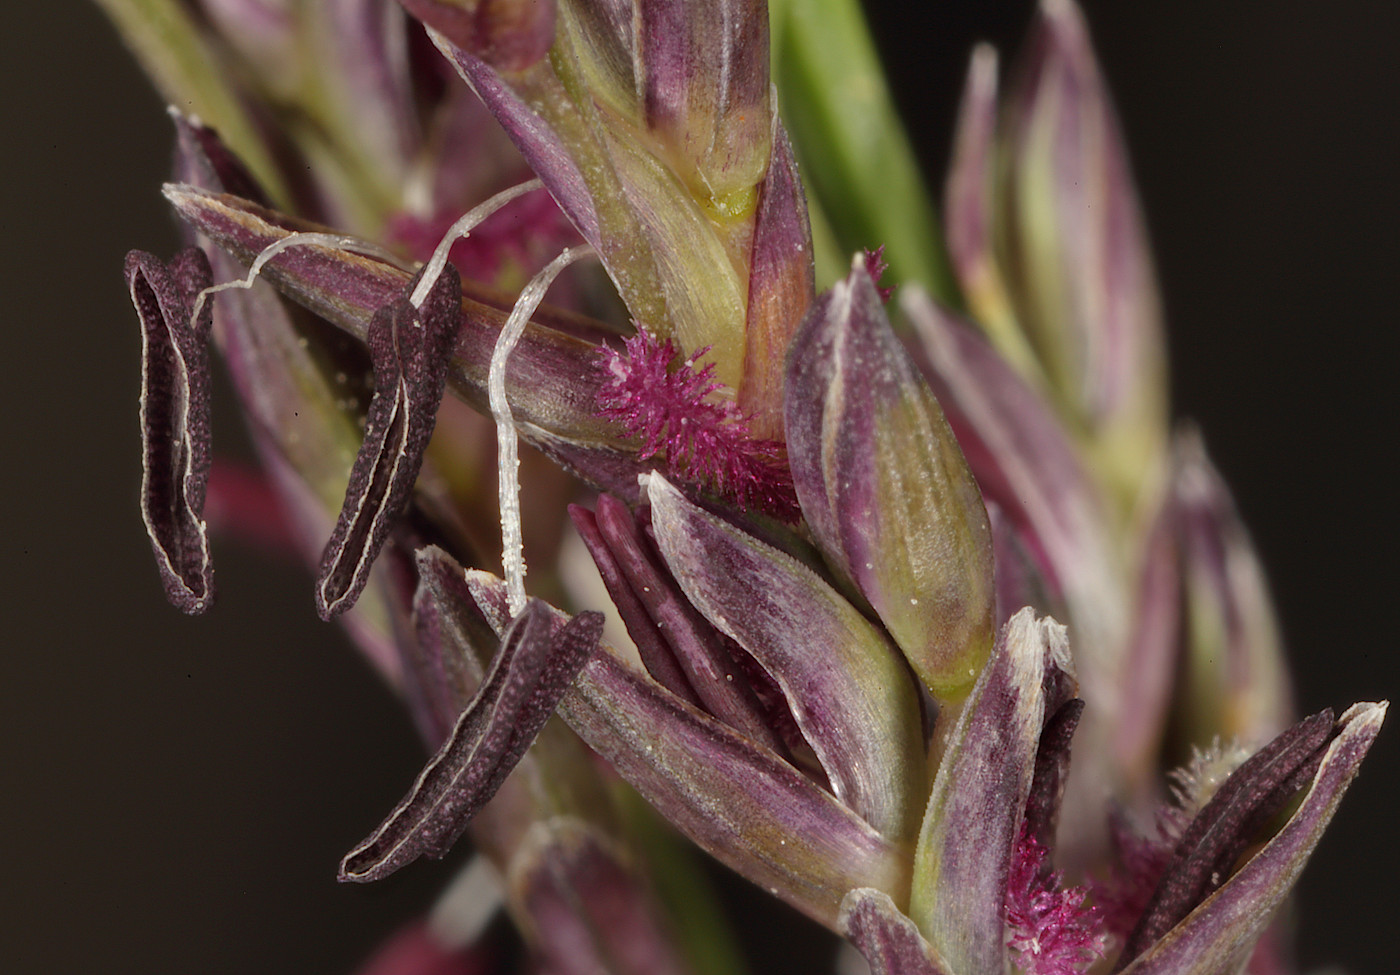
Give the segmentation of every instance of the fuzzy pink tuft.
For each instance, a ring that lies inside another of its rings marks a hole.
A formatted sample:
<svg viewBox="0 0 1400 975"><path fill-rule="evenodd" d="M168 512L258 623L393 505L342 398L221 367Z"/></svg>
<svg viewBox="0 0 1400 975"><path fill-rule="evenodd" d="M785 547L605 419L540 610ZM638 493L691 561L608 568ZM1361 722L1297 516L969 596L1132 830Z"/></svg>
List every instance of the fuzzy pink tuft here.
<svg viewBox="0 0 1400 975"><path fill-rule="evenodd" d="M889 265L883 258L885 247L883 244L873 251L866 249L864 253L865 267L875 285L882 302L888 303L893 293L894 287L881 287L879 282Z"/></svg>
<svg viewBox="0 0 1400 975"><path fill-rule="evenodd" d="M1098 908L1086 904L1088 889L1080 887L1061 887L1062 876L1049 868L1046 851L1024 827L1013 856L1005 903L1009 946L1018 953L1017 965L1025 975L1078 975L1104 954L1105 942Z"/></svg>
<svg viewBox="0 0 1400 975"><path fill-rule="evenodd" d="M670 338L661 341L640 328L620 352L610 348L603 349L606 381L598 397L600 415L618 422L629 436L642 440L641 458L662 457L673 470L708 487L746 507L757 507L786 520L794 520L799 511L781 443L752 438L747 420L733 403L713 396L725 387L713 377L714 364L695 368L709 347L698 350L677 364L679 350Z"/></svg>
<svg viewBox="0 0 1400 975"><path fill-rule="evenodd" d="M1179 808L1165 804L1159 811L1154 833L1146 836L1129 823L1123 814L1115 812L1110 815L1109 827L1115 859L1111 874L1105 879L1092 881L1093 899L1101 910L1105 931L1120 943L1126 940L1147 906L1170 861L1185 823Z"/></svg>
<svg viewBox="0 0 1400 975"><path fill-rule="evenodd" d="M1105 930L1121 942L1127 939L1150 901L1185 831L1193 818L1210 800L1215 791L1249 755L1235 741L1224 745L1217 739L1206 749L1193 749L1192 762L1169 773L1170 799L1158 805L1152 829L1145 834L1133 826L1121 811L1110 812L1109 825L1116 860L1108 878L1092 882L1094 902L1103 910Z"/></svg>

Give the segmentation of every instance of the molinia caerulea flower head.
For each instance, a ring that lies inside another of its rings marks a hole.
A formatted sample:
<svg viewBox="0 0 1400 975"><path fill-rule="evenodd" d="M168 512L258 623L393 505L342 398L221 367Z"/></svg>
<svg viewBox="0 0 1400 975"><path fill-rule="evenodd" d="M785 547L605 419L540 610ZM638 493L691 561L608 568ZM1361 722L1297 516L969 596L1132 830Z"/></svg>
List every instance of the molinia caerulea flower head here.
<svg viewBox="0 0 1400 975"><path fill-rule="evenodd" d="M205 522L206 498L227 496L228 471L210 457L209 343L231 376L293 548L313 571L316 609L341 621L408 704L432 756L397 807L341 862L340 879L368 883L470 836L539 965L549 971L724 972L733 960L698 948L694 870L656 820L818 923L848 938L878 974L961 975L1271 971L1275 916L1381 725L1384 703L1295 720L1263 574L1198 432L1169 427L1160 306L1126 156L1081 16L1070 0L1046 0L1003 97L992 50L974 52L947 187L947 256L856 9L846 3L640 0L103 0L173 104L179 148L166 195L191 243L170 263L133 251L126 276L143 329L144 516L167 593L187 613L208 610L220 524ZM1196 756L1168 779L1160 755Z"/></svg>

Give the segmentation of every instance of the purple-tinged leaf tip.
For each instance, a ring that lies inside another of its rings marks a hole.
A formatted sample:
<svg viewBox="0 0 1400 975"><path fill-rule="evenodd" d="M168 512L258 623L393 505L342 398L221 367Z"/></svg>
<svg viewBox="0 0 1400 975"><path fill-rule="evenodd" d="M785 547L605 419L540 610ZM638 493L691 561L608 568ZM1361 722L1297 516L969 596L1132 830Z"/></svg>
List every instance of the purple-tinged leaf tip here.
<svg viewBox="0 0 1400 975"><path fill-rule="evenodd" d="M749 419L750 434L762 439L779 440L783 438L783 404L786 355L792 339L815 298L814 254L807 203L789 139L780 122L775 121L772 155L756 209L750 254L743 380L738 390L737 406Z"/></svg>
<svg viewBox="0 0 1400 975"><path fill-rule="evenodd" d="M982 43L974 49L960 103L945 193L945 219L950 257L956 269L960 284L978 320L994 338L1004 355L1009 354L1017 368L1034 365L1012 312L993 247L995 228L994 194L997 108L997 53L991 46Z"/></svg>
<svg viewBox="0 0 1400 975"><path fill-rule="evenodd" d="M689 970L678 955L653 896L637 872L626 867L622 854L597 830L578 818L558 817L533 825L512 861L509 883L513 893L512 902L520 905L528 939L553 975L685 975Z"/></svg>
<svg viewBox="0 0 1400 975"><path fill-rule="evenodd" d="M1148 905L1128 938L1118 964L1120 969L1174 926L1225 881L1233 864L1268 820L1274 817L1315 772L1321 761L1322 752L1336 725L1330 708L1305 719L1284 732L1249 758L1225 781L1187 827Z"/></svg>
<svg viewBox="0 0 1400 975"><path fill-rule="evenodd" d="M508 72L522 71L542 59L553 44L556 24L556 0L400 0L401 4L416 18L440 33L458 47L473 54L492 67Z"/></svg>
<svg viewBox="0 0 1400 975"><path fill-rule="evenodd" d="M851 890L843 899L838 920L838 929L860 952L870 966L872 975L951 975L951 969L939 958L911 920L901 912L885 892L866 888Z"/></svg>
<svg viewBox="0 0 1400 975"><path fill-rule="evenodd" d="M687 598L718 629L741 645L778 683L805 738L816 753L838 797L893 841L902 842L913 839L924 794L922 713L917 689L898 653L883 634L809 568L689 502L658 474L651 474L645 486L658 548Z"/></svg>
<svg viewBox="0 0 1400 975"><path fill-rule="evenodd" d="M1301 804L1278 833L1219 889L1122 971L1124 975L1210 975L1238 970L1291 889L1323 833L1381 727L1388 703L1355 704L1336 721L1336 736L1327 744Z"/></svg>
<svg viewBox="0 0 1400 975"><path fill-rule="evenodd" d="M1096 60L1083 14L1073 0L1043 0L1010 87L1001 132L997 240L1020 324L1036 349L1052 391L1080 429L1111 439L1119 456L1111 472L1133 484L1160 448L1166 420L1165 365L1160 304L1145 230L1118 121Z"/></svg>
<svg viewBox="0 0 1400 975"><path fill-rule="evenodd" d="M1189 427L1178 432L1174 443L1172 495L1181 564L1184 656L1179 696L1185 705L1185 724L1191 740L1208 741L1217 735L1252 742L1267 740L1280 732L1293 718L1292 690L1277 619L1264 571L1225 482L1209 460L1200 433Z"/></svg>
<svg viewBox="0 0 1400 975"><path fill-rule="evenodd" d="M599 643L603 621L600 613L583 613L555 632L546 605L532 600L502 633L500 650L476 697L459 718L449 738L421 772L410 791L374 833L343 858L338 878L343 881L366 882L381 879L421 856L442 857L466 829L469 820L491 799L541 730L568 687Z"/></svg>
<svg viewBox="0 0 1400 975"><path fill-rule="evenodd" d="M189 614L205 613L213 600L212 567L203 512L210 468L210 377L208 343L212 322L212 307L206 302L197 321L192 320L197 295L212 284L212 272L205 253L189 247L167 264L147 252L133 251L126 257L125 278L142 326L141 432L143 445L142 514L168 599L178 608Z"/></svg>
<svg viewBox="0 0 1400 975"><path fill-rule="evenodd" d="M407 300L418 276L395 302L380 309L372 321L367 338L377 386L366 416L364 441L352 468L345 501L335 528L323 554L316 587L317 609L327 621L352 606L368 581L370 570L417 478L446 385L450 355L455 343L460 319L461 288L456 270L448 263L419 308Z"/></svg>
<svg viewBox="0 0 1400 975"><path fill-rule="evenodd" d="M725 199L732 194L750 192L767 171L771 146L770 84L768 71L769 35L766 4L755 0L711 0L699 4L684 0L649 0L635 5L635 63L643 120L649 132L665 146L667 160L680 178L725 217Z"/></svg>
<svg viewBox="0 0 1400 975"><path fill-rule="evenodd" d="M875 887L904 900L909 882L907 853L773 752L753 742L623 664L606 648L591 659L560 705L559 715L663 816L692 841L758 885L820 923L834 928L842 897L854 887ZM471 571L467 577L478 604L494 627L504 627L507 618L504 582L483 572Z"/></svg>
<svg viewBox="0 0 1400 975"><path fill-rule="evenodd" d="M654 547L644 538L643 530L622 502L608 495L599 496L597 508L597 527L626 581L645 611L642 619L624 617L630 633L650 629L661 636L684 679L677 696L686 697L685 690L692 690L702 708L749 738L782 754L783 746L768 722L755 694L736 665L735 657L720 634L685 597L680 584L668 573Z"/></svg>
<svg viewBox="0 0 1400 975"><path fill-rule="evenodd" d="M785 411L789 463L801 508L824 554L836 572L856 582L921 679L943 701L965 695L990 650L994 634L995 591L990 526L978 487L937 401L893 331L873 282L858 255L850 274L817 300L793 341L788 360Z"/></svg>
<svg viewBox="0 0 1400 975"><path fill-rule="evenodd" d="M177 145L173 169L175 179L207 189L230 193L262 206L270 206L270 200L239 157L229 149L216 131L171 107L169 114L176 129Z"/></svg>
<svg viewBox="0 0 1400 975"><path fill-rule="evenodd" d="M1069 652L1064 628L1051 619L1037 619L1029 608L1018 613L1004 626L993 654L967 700L950 737L933 786L915 856L913 896L910 913L924 935L955 972L1001 972L1007 969L1004 905L1014 855L1028 798L1031 794L1048 696L1059 696L1059 675L1070 673Z"/></svg>

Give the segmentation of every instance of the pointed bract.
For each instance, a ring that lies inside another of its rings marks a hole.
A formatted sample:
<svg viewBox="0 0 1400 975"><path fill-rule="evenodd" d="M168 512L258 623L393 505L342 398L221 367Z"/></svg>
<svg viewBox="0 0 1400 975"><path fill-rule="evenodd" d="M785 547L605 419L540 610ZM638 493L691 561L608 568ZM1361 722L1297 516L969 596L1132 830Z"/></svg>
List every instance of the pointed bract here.
<svg viewBox="0 0 1400 975"><path fill-rule="evenodd" d="M561 8L554 54L527 71L506 77L470 53L438 38L440 47L494 114L567 215L598 254L634 320L663 338L674 337L686 351L710 347L720 381L741 390L744 359L747 267L757 193L769 160L770 115L761 115L761 145L755 150L739 139L758 162L715 174L738 182L713 196L694 167L702 162L709 144L678 147L676 157L655 139L637 137L647 127L638 90L645 72L629 12L605 4L567 4ZM688 23L684 27L702 47L722 42ZM745 70L760 53L766 60L766 45L746 50ZM741 65L731 65L731 76L738 82Z"/></svg>
<svg viewBox="0 0 1400 975"><path fill-rule="evenodd" d="M1293 714L1292 695L1278 622L1262 566L1228 489L1207 456L1200 434L1189 428L1177 434L1174 455L1174 512L1182 563L1184 672L1182 694L1186 731L1192 740L1207 741L1217 735L1254 742L1270 739L1288 725Z"/></svg>
<svg viewBox="0 0 1400 975"><path fill-rule="evenodd" d="M436 750L447 737L484 680L483 650L489 660L489 649L498 642L496 634L465 609L473 606L461 567L456 560L435 545L419 549L414 556L419 579L413 602L413 620L416 639L407 641L412 658L411 672L404 683L418 685L417 697L426 713L419 723L434 730L431 746Z"/></svg>
<svg viewBox="0 0 1400 975"><path fill-rule="evenodd" d="M915 331L928 364L928 377L957 434L982 491L995 502L1042 556L1049 581L1068 604L1076 632L1075 652L1086 683L1117 668L1111 656L1119 651L1127 611L1102 495L1049 404L1019 377L974 330L912 286L901 291L900 305Z"/></svg>
<svg viewBox="0 0 1400 975"><path fill-rule="evenodd" d="M779 685L806 740L816 752L838 798L896 842L913 839L923 793L923 753L921 709L916 689L897 653L884 636L810 569L693 505L657 474L647 477L645 489L658 548L688 598L710 622L748 651Z"/></svg>
<svg viewBox="0 0 1400 975"><path fill-rule="evenodd" d="M1071 742L1085 706L1083 699L1073 698L1056 707L1048 699L1046 709L1047 719L1038 744L1032 781L1025 808L1025 823L1027 835L1045 849L1052 848L1058 822L1058 817L1069 772Z"/></svg>
<svg viewBox="0 0 1400 975"><path fill-rule="evenodd" d="M1047 693L1070 671L1069 654L1064 627L1027 609L1017 613L1003 629L996 648L968 698L949 740L931 793L916 853L910 916L953 972L998 973L1006 970L1004 903L1013 857L1036 770L1037 755L1046 717Z"/></svg>
<svg viewBox="0 0 1400 975"><path fill-rule="evenodd" d="M689 971L677 953L649 891L636 871L626 866L621 854L598 830L580 819L557 817L534 825L513 859L508 883L526 918L526 936L554 975L685 975Z"/></svg>
<svg viewBox="0 0 1400 975"><path fill-rule="evenodd" d="M1118 122L1093 54L1084 17L1073 0L1044 0L1008 97L1002 148L1005 158L997 217L1003 272L1011 277L1008 289L1015 297L1017 317L1038 353L1051 388L1075 426L1102 440L1108 475L1130 489L1162 445L1166 416L1165 356L1159 299L1144 226Z"/></svg>
<svg viewBox="0 0 1400 975"><path fill-rule="evenodd" d="M955 699L966 693L991 648L995 607L991 532L981 495L936 399L893 333L872 280L858 258L851 273L817 301L794 340L789 358L785 410L789 461L802 510L832 568L856 582L925 684L941 699Z"/></svg>
<svg viewBox="0 0 1400 975"><path fill-rule="evenodd" d="M597 569L600 577L638 652L639 657L648 674L663 687L687 703L701 708L700 700L675 654L655 622L650 605L642 601L644 595L635 591L629 575L624 572L618 556L614 554L615 541L611 542L604 537L594 513L578 505L570 505L569 514ZM662 594L658 602L665 600L670 594Z"/></svg>
<svg viewBox="0 0 1400 975"><path fill-rule="evenodd" d="M597 403L601 380L595 367L597 345L559 330L530 322L512 354L506 367L506 390L518 433L579 477L624 497L636 497L636 476L654 465L638 462L635 447L619 440L617 425L597 415ZM412 276L395 266L345 248L311 244L286 248L265 266L262 275L286 296L363 341L377 310L401 299ZM287 219L242 200L177 184L164 189L180 216L239 260L250 263L263 250L294 233L278 221ZM455 395L488 415L487 386L490 357L507 315L475 298L462 298L459 332L446 379Z"/></svg>
<svg viewBox="0 0 1400 975"><path fill-rule="evenodd" d="M1238 969L1296 881L1380 729L1388 704L1356 704L1339 718L1337 736L1328 744L1301 804L1281 830L1223 886L1126 968L1122 975L1209 975Z"/></svg>
<svg viewBox="0 0 1400 975"><path fill-rule="evenodd" d="M439 47L462 78L491 113L565 214L586 240L603 254L599 217L589 185L580 169L580 161L572 157L561 134L547 120L531 109L526 99L514 90L490 65L467 50L453 44L445 36L437 40Z"/></svg>
<svg viewBox="0 0 1400 975"><path fill-rule="evenodd" d="M851 890L842 901L837 929L852 942L869 964L872 975L951 975L951 970L942 962L911 920L901 913L886 893L868 888Z"/></svg>
<svg viewBox="0 0 1400 975"><path fill-rule="evenodd" d="M172 107L167 111L176 130L177 141L172 169L174 179L214 192L230 193L264 207L271 206L266 194L238 156L230 150L217 131Z"/></svg>
<svg viewBox="0 0 1400 975"><path fill-rule="evenodd" d="M684 182L720 217L729 217L729 211L751 209L754 190L768 169L771 131L770 87L768 71L769 37L766 3L755 0L714 0L698 4L684 0L646 0L635 5L634 66L644 125L667 148L666 159Z"/></svg>
<svg viewBox="0 0 1400 975"><path fill-rule="evenodd" d="M1233 864L1262 828L1315 773L1335 724L1331 710L1325 710L1294 725L1244 762L1220 787L1187 827L1145 911L1127 940L1119 964L1124 965L1167 932L1225 880Z"/></svg>
<svg viewBox="0 0 1400 975"><path fill-rule="evenodd" d="M420 856L443 857L466 828L470 819L494 795L553 712L561 696L598 645L603 621L599 613L582 613L556 632L544 605L532 600L502 633L500 650L476 697L459 718L448 740L422 771L410 791L378 829L342 859L339 875L341 881L367 882L385 877Z"/></svg>
<svg viewBox="0 0 1400 975"><path fill-rule="evenodd" d="M678 830L739 873L819 922L833 927L842 897L853 887L874 887L902 898L909 887L907 854L786 762L627 667L607 648L593 657L559 707L560 716ZM467 575L478 604L496 626L506 625L505 583L475 570Z"/></svg>
<svg viewBox="0 0 1400 975"><path fill-rule="evenodd" d="M949 254L971 312L1005 359L1025 377L1039 376L1042 368L1017 320L995 250L996 224L997 79L998 57L993 47L982 43L975 48L964 85L945 188L944 212Z"/></svg>
<svg viewBox="0 0 1400 975"><path fill-rule="evenodd" d="M736 681L736 660L720 633L708 623L699 610L688 601L679 582L665 571L654 547L644 541L642 529L620 501L604 494L598 498L597 525L631 590L640 601L652 631L661 635L684 678L677 696L686 697L685 690L692 690L702 708L754 741L781 753L782 745L766 718L754 693L742 676ZM629 632L644 633L647 628L643 620L629 620Z"/></svg>
<svg viewBox="0 0 1400 975"><path fill-rule="evenodd" d="M368 402L366 355L361 344L318 318L283 301L270 285L258 280L250 289L233 288L208 297L214 313L213 337L247 420L250 437L293 533L301 560L313 567L317 565L342 503L349 471L363 436L355 420ZM257 200L265 195L215 131L172 111L178 139L174 170L204 188L185 187L205 199L233 199L217 195L231 187ZM388 588L376 585L342 621L367 657L392 686L399 685L402 663L391 632L396 600ZM245 270L230 254L212 249L211 262L216 280L227 281L241 277Z"/></svg>
<svg viewBox="0 0 1400 975"><path fill-rule="evenodd" d="M370 325L368 339L376 386L366 417L363 442L353 467L340 516L322 558L316 585L317 608L323 619L330 619L352 606L368 581L371 567L409 496L421 467L445 388L450 355L456 341L460 316L461 287L456 270L448 263L419 308L409 301L417 276L394 302L378 310Z"/></svg>
<svg viewBox="0 0 1400 975"><path fill-rule="evenodd" d="M783 434L783 403L787 349L815 297L814 250L804 190L788 137L775 117L772 156L760 193L749 260L749 271L744 378L737 405L747 415L751 434L759 438L781 441Z"/></svg>
<svg viewBox="0 0 1400 975"><path fill-rule="evenodd" d="M213 311L206 302L197 321L192 319L196 297L213 283L208 257L195 247L180 252L168 265L152 255L135 250L126 257L125 273L130 295L142 325L141 435L143 444L142 515L168 599L184 612L197 615L208 609L213 599L212 568L203 512L210 466L210 381L208 346Z"/></svg>
<svg viewBox="0 0 1400 975"><path fill-rule="evenodd" d="M981 336L912 285L901 290L900 304L917 337L929 380L952 425L982 492L1006 517L1050 592L1052 604L1063 604L1067 624L1073 628L1076 669L1091 705L1079 731L1079 758L1066 795L1067 822L1075 824L1073 834L1061 837L1060 850L1071 847L1075 856L1098 853L1104 842L1098 824L1104 793L1121 777L1115 763L1116 730L1122 721L1122 690L1131 609L1127 574L1104 493L1047 401L1023 380Z"/></svg>

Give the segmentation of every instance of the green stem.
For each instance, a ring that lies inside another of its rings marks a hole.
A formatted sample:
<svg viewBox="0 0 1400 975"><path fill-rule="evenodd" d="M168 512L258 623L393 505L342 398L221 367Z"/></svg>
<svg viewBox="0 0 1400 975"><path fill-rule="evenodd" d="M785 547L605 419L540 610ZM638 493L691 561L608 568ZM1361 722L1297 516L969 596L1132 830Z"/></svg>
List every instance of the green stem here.
<svg viewBox="0 0 1400 975"><path fill-rule="evenodd" d="M782 101L782 113L804 170L847 258L858 249L885 246L891 284L917 280L944 304L962 305L942 240L936 213L888 88L871 35L856 0L774 0L770 4L770 29L773 40L773 72Z"/></svg>

